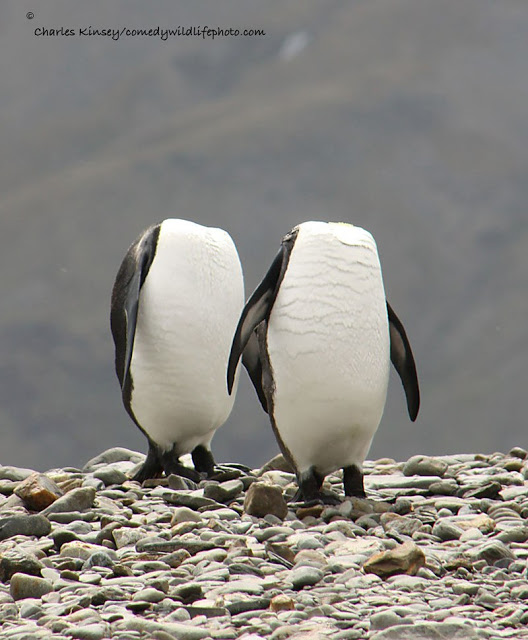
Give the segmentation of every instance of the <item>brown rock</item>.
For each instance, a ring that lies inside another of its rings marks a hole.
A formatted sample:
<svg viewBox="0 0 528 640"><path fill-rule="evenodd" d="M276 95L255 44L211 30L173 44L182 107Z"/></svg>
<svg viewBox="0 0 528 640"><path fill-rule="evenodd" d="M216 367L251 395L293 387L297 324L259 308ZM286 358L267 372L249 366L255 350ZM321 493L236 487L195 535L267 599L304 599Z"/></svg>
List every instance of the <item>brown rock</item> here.
<svg viewBox="0 0 528 640"><path fill-rule="evenodd" d="M281 594L272 598L270 603L270 607L271 611L276 612L292 610L296 607L293 599L285 595Z"/></svg>
<svg viewBox="0 0 528 640"><path fill-rule="evenodd" d="M465 530L472 528L476 528L485 534L491 533L495 528L495 521L491 518L485 514L480 514L474 517L464 520L457 520L456 525L462 529Z"/></svg>
<svg viewBox="0 0 528 640"><path fill-rule="evenodd" d="M34 511L40 511L46 508L56 500L63 495L63 492L56 483L44 474L37 473L32 474L22 482L15 488L14 492L24 503L27 508Z"/></svg>
<svg viewBox="0 0 528 640"><path fill-rule="evenodd" d="M409 540L393 549L374 554L364 563L363 568L366 573L373 573L383 578L393 575L403 573L411 575L415 575L419 569L425 565L425 556L423 552L417 545Z"/></svg>
<svg viewBox="0 0 528 640"><path fill-rule="evenodd" d="M273 458L263 465L261 469L258 471L258 475L261 476L266 472L275 470L284 472L289 473L295 473L295 471L292 467L287 461L282 454L279 454Z"/></svg>
<svg viewBox="0 0 528 640"><path fill-rule="evenodd" d="M307 507L301 507L296 510L296 514L297 518L301 520L307 517L312 517L319 518L325 508L323 504L317 504Z"/></svg>
<svg viewBox="0 0 528 640"><path fill-rule="evenodd" d="M288 508L281 491L279 487L259 482L254 482L247 491L244 502L244 513L258 517L263 517L269 514L275 515L279 518L284 519L288 512Z"/></svg>

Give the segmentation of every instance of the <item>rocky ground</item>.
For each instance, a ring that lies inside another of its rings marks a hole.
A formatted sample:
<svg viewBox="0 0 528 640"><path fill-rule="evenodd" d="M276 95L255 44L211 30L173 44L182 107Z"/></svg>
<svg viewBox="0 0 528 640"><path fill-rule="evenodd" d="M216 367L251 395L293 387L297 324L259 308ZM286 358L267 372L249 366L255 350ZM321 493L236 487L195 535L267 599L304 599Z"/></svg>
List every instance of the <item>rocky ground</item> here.
<svg viewBox="0 0 528 640"><path fill-rule="evenodd" d="M368 500L348 499L332 507L287 505L295 490L293 478L279 458L250 473L227 468L216 481L202 481L198 486L175 476L139 485L126 477L144 456L125 449L109 449L81 469L67 468L39 474L27 469L0 466L0 636L6 640L51 638L102 639L235 639L382 640L528 638L528 452L515 448L509 454L414 457L402 464L386 458L365 464ZM342 493L339 473L327 478L327 488Z"/></svg>

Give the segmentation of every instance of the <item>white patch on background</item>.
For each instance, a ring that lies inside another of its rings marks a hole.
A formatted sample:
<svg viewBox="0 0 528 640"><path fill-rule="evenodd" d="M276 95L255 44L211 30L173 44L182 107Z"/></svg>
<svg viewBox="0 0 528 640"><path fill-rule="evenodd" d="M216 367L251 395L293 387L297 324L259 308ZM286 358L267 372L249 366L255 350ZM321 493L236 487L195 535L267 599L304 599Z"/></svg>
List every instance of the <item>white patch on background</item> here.
<svg viewBox="0 0 528 640"><path fill-rule="evenodd" d="M157 444L168 449L175 443L179 444L180 453L188 453L199 444L209 444L216 429L224 423L232 410L238 382L237 375L232 396L227 393L226 369L233 336L244 302L244 291L242 271L236 248L229 234L221 229L209 228L184 220L170 219L162 222L156 254L140 293L138 318L131 367L133 386L131 402L132 410L142 427Z"/></svg>
<svg viewBox="0 0 528 640"><path fill-rule="evenodd" d="M298 31L288 35L284 40L279 52L279 57L284 60L288 61L295 57L303 51L310 41L310 37L306 31Z"/></svg>
<svg viewBox="0 0 528 640"><path fill-rule="evenodd" d="M277 426L284 442L291 452L301 472L313 465L324 474L351 464L361 466L382 416L386 398L389 370L390 345L385 295L376 245L370 233L354 225L307 222L298 227L299 231L288 266L270 317L268 333L268 349L275 380L274 413Z"/></svg>

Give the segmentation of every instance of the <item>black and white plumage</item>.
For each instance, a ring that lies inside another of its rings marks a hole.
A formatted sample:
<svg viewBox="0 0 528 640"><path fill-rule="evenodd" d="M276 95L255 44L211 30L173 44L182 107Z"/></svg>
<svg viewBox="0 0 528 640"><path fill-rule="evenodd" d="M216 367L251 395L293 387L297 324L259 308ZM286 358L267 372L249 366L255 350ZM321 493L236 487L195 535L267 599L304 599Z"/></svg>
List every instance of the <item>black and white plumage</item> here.
<svg viewBox="0 0 528 640"><path fill-rule="evenodd" d="M343 468L345 495L365 496L362 466L382 416L386 399L390 360L394 365L404 385L410 419L415 421L419 407L419 388L413 354L403 326L386 300L376 244L370 233L358 227L344 223L304 222L283 238L282 245L267 274L245 305L233 341L228 368L228 388L232 389L240 355L244 352L244 362L263 405L268 414L281 451L296 471L299 487L298 497L308 500L332 498L321 493L322 482L328 473Z"/></svg>
<svg viewBox="0 0 528 640"><path fill-rule="evenodd" d="M163 471L198 479L198 472L212 473L215 465L210 446L214 433L228 418L235 400L226 390L225 374L231 341L244 301L243 275L237 251L229 234L221 229L205 227L186 220L168 219L146 229L129 249L118 272L112 293L111 326L115 347L115 368L121 387L124 406L132 419L149 440L149 451L144 464L134 478L140 481L158 475ZM179 457L191 452L196 472L180 463Z"/></svg>

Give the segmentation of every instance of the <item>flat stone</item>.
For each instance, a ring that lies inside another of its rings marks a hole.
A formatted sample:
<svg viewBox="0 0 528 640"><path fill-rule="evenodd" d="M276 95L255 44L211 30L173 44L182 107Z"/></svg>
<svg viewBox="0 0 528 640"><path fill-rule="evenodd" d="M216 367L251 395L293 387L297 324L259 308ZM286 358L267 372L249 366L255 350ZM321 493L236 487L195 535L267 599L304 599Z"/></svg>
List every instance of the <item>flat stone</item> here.
<svg viewBox="0 0 528 640"><path fill-rule="evenodd" d="M82 470L85 472L92 472L100 465L124 461L131 462L135 464L143 462L145 458L144 454L139 453L122 447L115 447L105 451L88 461L84 466Z"/></svg>
<svg viewBox="0 0 528 640"><path fill-rule="evenodd" d="M288 507L279 487L274 486L259 482L254 482L247 491L244 502L244 513L258 517L263 517L269 514L274 515L283 520L288 514Z"/></svg>
<svg viewBox="0 0 528 640"><path fill-rule="evenodd" d="M201 551L208 550L216 548L216 545L210 541L197 539L189 540L182 538L168 540L164 540L149 538L143 538L136 543L136 549L139 553L143 552L150 553L161 553L168 554L178 550L184 550L193 555Z"/></svg>
<svg viewBox="0 0 528 640"><path fill-rule="evenodd" d="M67 634L76 640L101 640L104 638L108 637L108 625L102 622L97 622L95 623L83 624L75 627L68 630Z"/></svg>
<svg viewBox="0 0 528 640"><path fill-rule="evenodd" d="M63 495L63 492L57 484L46 475L39 473L34 473L29 476L15 488L14 492L18 497L22 499L27 508L34 511L41 511Z"/></svg>
<svg viewBox="0 0 528 640"><path fill-rule="evenodd" d="M423 552L417 545L410 541L408 541L390 550L379 552L370 557L363 565L363 568L366 573L373 573L383 578L399 573L405 573L413 576L419 569L425 565L425 556Z"/></svg>
<svg viewBox="0 0 528 640"><path fill-rule="evenodd" d="M265 473L269 471L280 471L288 473L294 473L294 470L290 464L286 460L282 454L279 454L273 458L263 465L256 475L261 476Z"/></svg>
<svg viewBox="0 0 528 640"><path fill-rule="evenodd" d="M45 536L49 534L51 530L51 523L47 518L39 514L35 515L25 515L15 516L0 520L0 540L4 540L16 535L32 536L39 537Z"/></svg>
<svg viewBox="0 0 528 640"><path fill-rule="evenodd" d="M173 636L179 640L200 640L209 636L209 631L195 626L171 622L158 622L134 616L123 621L126 630L133 630L145 633L152 634L160 632L165 632Z"/></svg>
<svg viewBox="0 0 528 640"><path fill-rule="evenodd" d="M118 484L118 485L122 484L128 480L128 476L122 471L118 469L110 467L98 469L93 472L93 477L100 480L107 486L114 485Z"/></svg>
<svg viewBox="0 0 528 640"><path fill-rule="evenodd" d="M0 480L10 480L15 482L19 482L24 480L30 476L36 473L34 470L30 469L14 467L15 466L0 466Z"/></svg>
<svg viewBox="0 0 528 640"><path fill-rule="evenodd" d="M463 493L463 499L476 498L482 499L484 498L493 499L497 498L503 486L499 483L494 481L490 481L483 484L479 486L468 489Z"/></svg>
<svg viewBox="0 0 528 640"><path fill-rule="evenodd" d="M381 630L386 629L393 626L402 624L402 617L393 611L389 610L373 614L370 618L370 626L371 630Z"/></svg>
<svg viewBox="0 0 528 640"><path fill-rule="evenodd" d="M173 490L163 492L163 499L172 504L188 507L192 509L197 510L203 507L213 508L219 504L214 500L207 498L202 495L200 490L191 492L181 491L171 491Z"/></svg>
<svg viewBox="0 0 528 640"><path fill-rule="evenodd" d="M443 477L448 467L447 463L439 459L422 455L417 455L410 458L405 464L403 468L403 472L405 476L419 475L422 476L436 476Z"/></svg>
<svg viewBox="0 0 528 640"><path fill-rule="evenodd" d="M16 573L11 577L10 584L10 594L14 600L20 600L26 598L38 598L54 590L51 582L45 579L23 573Z"/></svg>
<svg viewBox="0 0 528 640"><path fill-rule="evenodd" d="M430 622L416 622L412 625L404 624L400 624L381 631L372 636L370 640L447 640L481 640L482 636L469 624L440 623Z"/></svg>
<svg viewBox="0 0 528 640"><path fill-rule="evenodd" d="M52 513L78 511L82 511L92 507L96 496L96 490L92 487L80 487L71 490L63 496L59 498L45 509L42 511L42 515L47 515Z"/></svg>
<svg viewBox="0 0 528 640"><path fill-rule="evenodd" d="M258 598L254 598L234 601L226 606L229 612L233 616L238 615L245 612L266 609L270 606L271 598L267 597L262 597Z"/></svg>
<svg viewBox="0 0 528 640"><path fill-rule="evenodd" d="M204 496L221 503L226 503L231 501L237 497L244 489L244 485L242 481L235 479L223 483L209 482L204 488Z"/></svg>

